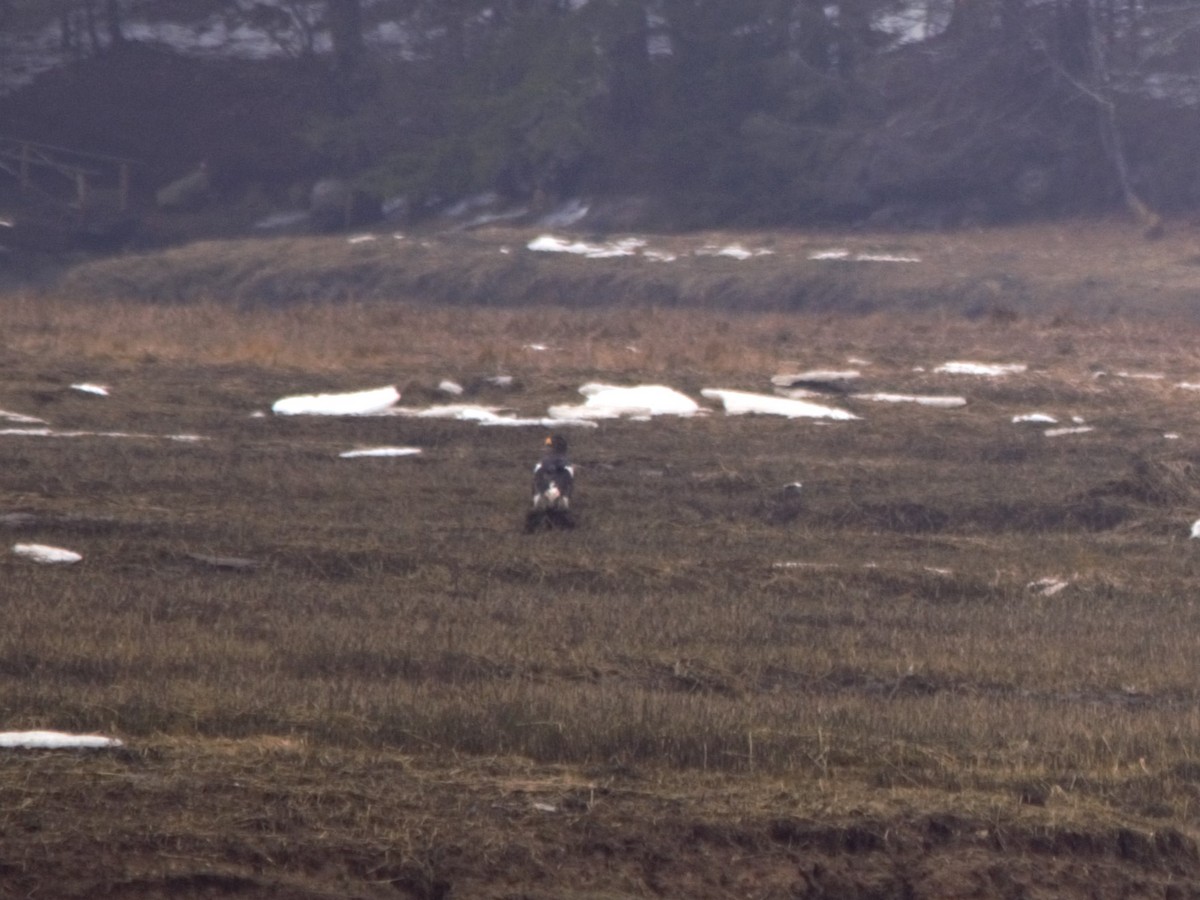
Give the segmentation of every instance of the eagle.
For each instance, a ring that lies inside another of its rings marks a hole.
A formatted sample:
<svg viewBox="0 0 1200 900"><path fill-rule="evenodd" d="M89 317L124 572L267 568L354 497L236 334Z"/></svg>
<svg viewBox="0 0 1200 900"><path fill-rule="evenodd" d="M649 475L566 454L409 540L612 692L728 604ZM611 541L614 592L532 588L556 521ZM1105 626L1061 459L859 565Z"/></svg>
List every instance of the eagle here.
<svg viewBox="0 0 1200 900"><path fill-rule="evenodd" d="M575 524L570 508L574 482L574 467L567 461L567 441L561 434L552 434L545 439L543 446L543 456L533 469L531 508L527 516L525 530L531 532L540 528L573 528Z"/></svg>

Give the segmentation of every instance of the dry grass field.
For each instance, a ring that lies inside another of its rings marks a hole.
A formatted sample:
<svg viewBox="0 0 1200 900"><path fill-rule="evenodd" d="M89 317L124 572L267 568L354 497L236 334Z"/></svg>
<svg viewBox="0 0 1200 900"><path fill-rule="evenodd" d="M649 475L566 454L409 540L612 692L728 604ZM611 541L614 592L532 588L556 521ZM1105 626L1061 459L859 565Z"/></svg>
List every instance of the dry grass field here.
<svg viewBox="0 0 1200 900"><path fill-rule="evenodd" d="M1154 244L1125 241L1117 228L1027 232L893 238L872 245L925 258L952 243L940 264L840 263L817 272L804 251L864 237L774 236L775 256L740 261L706 256L663 263L533 256L502 233L429 243L439 266L401 273L391 301L382 275L364 299L317 304L282 301L290 270L321 264L326 285L385 244L208 245L78 266L53 289L0 296L0 728L100 732L125 741L117 751L0 751L0 897L540 898L1180 898L1200 896L1200 543L1188 537L1200 509L1200 323L1189 312L1200 278L1188 234ZM538 417L589 381L770 392L772 374L814 368L860 370L859 392L964 397L956 409L832 394L817 400L859 415L853 422L709 414L566 429L578 469L577 530L522 534L528 479L546 430L426 418L272 416L280 396L397 385L405 407L451 402L436 386L451 377L468 388L464 400ZM796 311L718 297L765 298L789 276L846 299ZM40 566L9 551L19 541L66 547L84 555L74 566ZM948 360L1025 364L1026 370L995 378L935 371ZM415 457L342 459L345 450L396 444L422 448ZM626 286L635 299L587 304L583 284ZM524 274L481 297L497 259ZM244 279L200 291L198 265ZM675 284L676 302L652 306L648 282ZM1070 432L1012 418L1037 411ZM108 385L106 398L70 388L81 381ZM438 293L472 280L457 303Z"/></svg>

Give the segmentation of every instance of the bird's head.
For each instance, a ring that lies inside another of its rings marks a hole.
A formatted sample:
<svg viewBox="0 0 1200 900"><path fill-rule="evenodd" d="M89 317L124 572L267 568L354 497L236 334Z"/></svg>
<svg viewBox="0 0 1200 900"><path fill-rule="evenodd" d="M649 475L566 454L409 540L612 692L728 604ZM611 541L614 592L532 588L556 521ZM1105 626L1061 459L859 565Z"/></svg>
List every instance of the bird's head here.
<svg viewBox="0 0 1200 900"><path fill-rule="evenodd" d="M544 447L547 452L551 452L560 455L565 455L567 451L567 442L565 437L559 434L552 434L547 436L544 442Z"/></svg>

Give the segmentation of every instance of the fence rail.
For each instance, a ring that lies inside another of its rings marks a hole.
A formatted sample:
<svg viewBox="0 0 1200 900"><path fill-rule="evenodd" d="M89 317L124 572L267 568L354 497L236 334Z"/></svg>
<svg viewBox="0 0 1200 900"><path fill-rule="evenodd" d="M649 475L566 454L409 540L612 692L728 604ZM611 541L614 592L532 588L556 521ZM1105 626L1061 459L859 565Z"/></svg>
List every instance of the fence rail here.
<svg viewBox="0 0 1200 900"><path fill-rule="evenodd" d="M86 212L92 199L92 192L97 182L114 179L117 187L119 209L123 212L128 209L132 168L141 164L135 160L77 150L36 142L0 136L0 171L6 172L16 178L22 190L32 190L34 186L33 176L35 171L46 171L68 180L75 190L74 206L82 213Z"/></svg>

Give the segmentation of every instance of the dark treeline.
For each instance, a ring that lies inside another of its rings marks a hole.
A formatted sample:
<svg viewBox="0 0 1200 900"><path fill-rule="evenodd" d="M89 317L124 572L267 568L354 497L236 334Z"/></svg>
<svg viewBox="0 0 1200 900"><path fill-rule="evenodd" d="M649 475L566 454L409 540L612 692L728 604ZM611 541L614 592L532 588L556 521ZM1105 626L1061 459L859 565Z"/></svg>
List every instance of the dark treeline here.
<svg viewBox="0 0 1200 900"><path fill-rule="evenodd" d="M413 211L485 191L537 207L577 196L635 199L674 225L755 225L845 222L925 226L1014 220L1128 207L1148 222L1156 211L1179 215L1200 206L1200 3L1195 0L373 0L190 0L0 0L0 36L10 39L24 28L58 29L64 59L99 57L133 41L144 23L170 21L196 29L251 29L306 73L321 73L293 137L316 167L348 178L384 197L406 196Z"/></svg>

